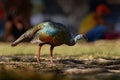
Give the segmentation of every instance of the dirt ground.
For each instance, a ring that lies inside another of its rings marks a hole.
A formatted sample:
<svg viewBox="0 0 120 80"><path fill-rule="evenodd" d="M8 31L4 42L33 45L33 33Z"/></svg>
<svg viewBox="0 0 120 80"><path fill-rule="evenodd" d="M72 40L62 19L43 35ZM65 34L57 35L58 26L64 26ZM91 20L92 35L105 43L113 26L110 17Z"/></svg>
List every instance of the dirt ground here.
<svg viewBox="0 0 120 80"><path fill-rule="evenodd" d="M29 80L37 79L35 80L81 80L79 79L84 80L120 80L120 59L108 59L102 58L90 60L81 60L69 59L71 58L66 59L54 58L54 64L52 65L49 64L49 59L45 59L43 58L41 59L41 63L37 63L36 61L36 57L32 56L0 56L0 74L3 74L1 75L0 76L0 80L7 80L11 79L22 80L30 79ZM10 74L12 73L13 75ZM5 77L8 76L7 78ZM27 77L28 76L30 77ZM20 77L22 78L19 78Z"/></svg>

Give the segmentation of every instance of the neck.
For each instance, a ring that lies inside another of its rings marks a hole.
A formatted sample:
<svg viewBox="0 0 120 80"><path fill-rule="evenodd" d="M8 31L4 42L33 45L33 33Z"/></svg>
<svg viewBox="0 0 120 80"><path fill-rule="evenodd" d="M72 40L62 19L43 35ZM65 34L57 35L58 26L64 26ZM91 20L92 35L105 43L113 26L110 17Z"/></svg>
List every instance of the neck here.
<svg viewBox="0 0 120 80"><path fill-rule="evenodd" d="M79 40L83 39L84 37L84 35L82 34L80 34L76 36L75 37L74 39L75 43Z"/></svg>

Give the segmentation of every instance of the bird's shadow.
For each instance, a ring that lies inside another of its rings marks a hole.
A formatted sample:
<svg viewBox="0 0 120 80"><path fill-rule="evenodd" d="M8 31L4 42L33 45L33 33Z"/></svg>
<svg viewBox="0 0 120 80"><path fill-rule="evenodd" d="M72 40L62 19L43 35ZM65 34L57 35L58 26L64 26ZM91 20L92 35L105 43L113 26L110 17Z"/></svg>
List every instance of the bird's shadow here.
<svg viewBox="0 0 120 80"><path fill-rule="evenodd" d="M57 61L60 63L65 64L83 64L83 61L72 59L62 59Z"/></svg>

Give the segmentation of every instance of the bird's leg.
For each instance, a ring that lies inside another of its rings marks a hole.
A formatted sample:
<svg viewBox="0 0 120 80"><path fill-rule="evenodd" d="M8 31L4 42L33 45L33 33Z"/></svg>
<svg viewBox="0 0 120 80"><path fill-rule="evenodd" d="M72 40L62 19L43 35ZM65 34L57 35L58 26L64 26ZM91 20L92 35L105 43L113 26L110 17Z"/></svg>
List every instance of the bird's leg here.
<svg viewBox="0 0 120 80"><path fill-rule="evenodd" d="M52 45L50 48L50 64L53 64L53 51L54 47Z"/></svg>
<svg viewBox="0 0 120 80"><path fill-rule="evenodd" d="M40 61L40 55L41 47L43 46L39 45L37 58L37 60L38 64Z"/></svg>

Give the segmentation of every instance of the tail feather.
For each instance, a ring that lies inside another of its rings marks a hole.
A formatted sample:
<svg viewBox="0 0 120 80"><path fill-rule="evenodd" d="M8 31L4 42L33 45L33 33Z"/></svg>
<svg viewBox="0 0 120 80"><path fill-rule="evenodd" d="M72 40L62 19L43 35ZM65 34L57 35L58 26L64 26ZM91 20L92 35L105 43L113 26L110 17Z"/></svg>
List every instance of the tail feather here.
<svg viewBox="0 0 120 80"><path fill-rule="evenodd" d="M40 30L43 25L41 22L40 24L36 25L32 28L19 37L18 39L11 44L12 47L13 45L13 47L20 43L26 39L31 39L38 30Z"/></svg>
<svg viewBox="0 0 120 80"><path fill-rule="evenodd" d="M26 39L29 39L33 37L37 30L38 29L33 29L33 28L29 30L22 35L15 41L10 45L13 46L13 47L20 43Z"/></svg>
<svg viewBox="0 0 120 80"><path fill-rule="evenodd" d="M10 45L13 46L13 47L20 43L27 38L23 35L25 34L22 35L15 41Z"/></svg>

